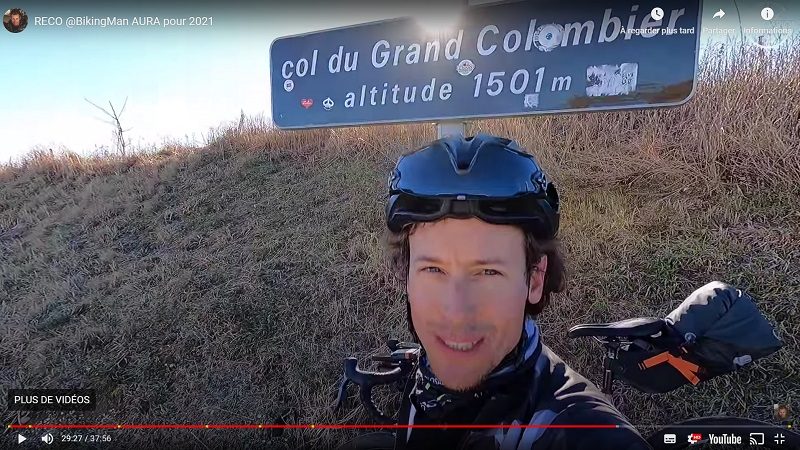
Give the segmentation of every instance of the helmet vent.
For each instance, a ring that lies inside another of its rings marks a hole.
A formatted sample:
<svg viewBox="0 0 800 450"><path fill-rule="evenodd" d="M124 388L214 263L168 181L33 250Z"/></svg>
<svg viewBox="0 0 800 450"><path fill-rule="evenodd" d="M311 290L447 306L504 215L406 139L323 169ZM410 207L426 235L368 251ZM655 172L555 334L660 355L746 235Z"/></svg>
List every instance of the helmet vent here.
<svg viewBox="0 0 800 450"><path fill-rule="evenodd" d="M471 145L467 146L458 144L448 146L448 150L450 154L456 173L463 175L469 173L472 167L482 143L481 141L469 138L465 141L470 141Z"/></svg>

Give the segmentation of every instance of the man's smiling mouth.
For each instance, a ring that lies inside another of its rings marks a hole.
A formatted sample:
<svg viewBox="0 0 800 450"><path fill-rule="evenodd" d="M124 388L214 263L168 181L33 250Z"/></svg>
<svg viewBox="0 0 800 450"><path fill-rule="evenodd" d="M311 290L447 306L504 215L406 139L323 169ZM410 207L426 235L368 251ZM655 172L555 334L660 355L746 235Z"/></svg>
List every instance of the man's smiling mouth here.
<svg viewBox="0 0 800 450"><path fill-rule="evenodd" d="M469 352L474 350L478 347L483 343L484 339L483 337L473 340L451 340L442 338L437 336L438 341L449 349L460 352Z"/></svg>

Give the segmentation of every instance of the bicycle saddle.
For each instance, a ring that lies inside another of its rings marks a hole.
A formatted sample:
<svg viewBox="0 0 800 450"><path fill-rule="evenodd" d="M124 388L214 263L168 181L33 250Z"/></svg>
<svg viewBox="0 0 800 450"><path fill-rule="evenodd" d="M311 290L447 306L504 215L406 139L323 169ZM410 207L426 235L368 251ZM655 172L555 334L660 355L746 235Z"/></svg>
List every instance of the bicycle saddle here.
<svg viewBox="0 0 800 450"><path fill-rule="evenodd" d="M610 323L586 324L580 324L572 327L568 333L568 337L587 337L591 336L596 337L647 337L657 334L665 329L665 321L660 318L633 318Z"/></svg>

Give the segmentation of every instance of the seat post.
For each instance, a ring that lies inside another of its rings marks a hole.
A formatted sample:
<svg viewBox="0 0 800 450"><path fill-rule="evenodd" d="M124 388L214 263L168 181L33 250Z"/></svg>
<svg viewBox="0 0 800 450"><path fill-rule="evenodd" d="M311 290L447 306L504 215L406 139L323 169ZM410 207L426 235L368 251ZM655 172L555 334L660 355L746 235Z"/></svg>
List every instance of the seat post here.
<svg viewBox="0 0 800 450"><path fill-rule="evenodd" d="M613 400L613 383L614 379L611 365L612 359L616 359L618 348L613 348L609 345L606 345L606 353L603 362L603 368L604 370L602 392L608 396L609 398Z"/></svg>

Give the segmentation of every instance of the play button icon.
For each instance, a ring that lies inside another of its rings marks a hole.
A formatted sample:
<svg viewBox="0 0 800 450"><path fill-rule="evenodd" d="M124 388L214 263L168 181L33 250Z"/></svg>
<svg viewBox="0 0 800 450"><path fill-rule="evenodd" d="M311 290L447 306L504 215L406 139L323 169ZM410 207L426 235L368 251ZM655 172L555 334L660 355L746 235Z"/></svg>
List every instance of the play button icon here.
<svg viewBox="0 0 800 450"><path fill-rule="evenodd" d="M26 440L28 439L23 436L24 435L18 434L18 444L20 444Z"/></svg>

